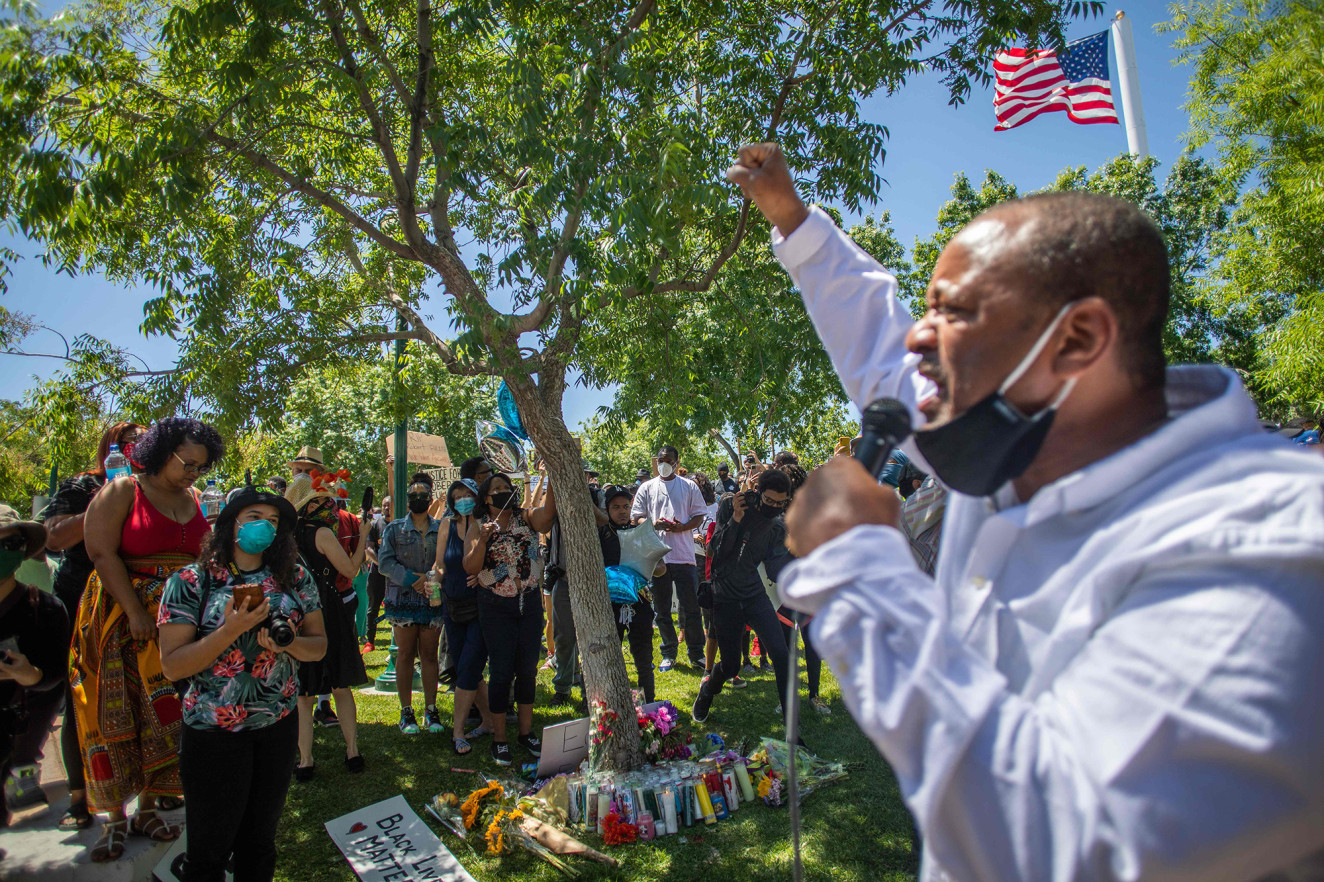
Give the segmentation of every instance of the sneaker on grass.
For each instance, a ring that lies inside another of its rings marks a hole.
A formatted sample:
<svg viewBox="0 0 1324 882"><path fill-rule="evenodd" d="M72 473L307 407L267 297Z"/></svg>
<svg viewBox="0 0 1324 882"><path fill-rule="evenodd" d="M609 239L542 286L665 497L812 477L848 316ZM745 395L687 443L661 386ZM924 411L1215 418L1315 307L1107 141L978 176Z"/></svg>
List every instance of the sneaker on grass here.
<svg viewBox="0 0 1324 882"><path fill-rule="evenodd" d="M493 760L500 766L507 767L512 764L511 753L508 743L494 741L491 748L491 755Z"/></svg>
<svg viewBox="0 0 1324 882"><path fill-rule="evenodd" d="M747 681L737 675L731 677L729 684L732 688L739 689L745 688L749 685Z"/></svg>
<svg viewBox="0 0 1324 882"><path fill-rule="evenodd" d="M815 696L810 699L811 706L821 715L830 715L832 711L827 702L819 696Z"/></svg>
<svg viewBox="0 0 1324 882"><path fill-rule="evenodd" d="M663 658L658 668L659 672L668 672L672 670L675 662L671 659Z"/></svg>
<svg viewBox="0 0 1324 882"><path fill-rule="evenodd" d="M517 742L536 758L540 758L541 754L541 742L539 738L531 733L523 735L518 735Z"/></svg>
<svg viewBox="0 0 1324 882"><path fill-rule="evenodd" d="M436 708L432 707L425 710L425 724L429 732L443 732L448 729L443 723Z"/></svg>
<svg viewBox="0 0 1324 882"><path fill-rule="evenodd" d="M692 720L696 723L704 723L708 717L712 702L712 696L707 695L702 684L691 709L691 714Z"/></svg>
<svg viewBox="0 0 1324 882"><path fill-rule="evenodd" d="M313 714L313 722L322 726L330 728L339 725L338 717L332 709L330 703L326 701L320 701Z"/></svg>
<svg viewBox="0 0 1324 882"><path fill-rule="evenodd" d="M408 735L418 734L420 731L413 708L402 708L399 724L398 725L401 732Z"/></svg>

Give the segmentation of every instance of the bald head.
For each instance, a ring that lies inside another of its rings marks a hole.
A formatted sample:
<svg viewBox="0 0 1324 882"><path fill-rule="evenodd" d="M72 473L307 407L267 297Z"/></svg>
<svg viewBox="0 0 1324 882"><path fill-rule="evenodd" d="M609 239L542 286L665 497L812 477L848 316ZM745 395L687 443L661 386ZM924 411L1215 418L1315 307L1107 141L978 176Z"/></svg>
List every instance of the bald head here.
<svg viewBox="0 0 1324 882"><path fill-rule="evenodd" d="M1005 276L1045 313L1054 313L1067 303L1095 296L1108 303L1118 321L1121 352L1127 369L1141 389L1162 388L1166 363L1161 339L1167 319L1170 295L1168 258L1162 235L1150 217L1134 204L1114 197L1084 192L1045 193L1003 203L979 215L955 239L969 251L973 267Z"/></svg>

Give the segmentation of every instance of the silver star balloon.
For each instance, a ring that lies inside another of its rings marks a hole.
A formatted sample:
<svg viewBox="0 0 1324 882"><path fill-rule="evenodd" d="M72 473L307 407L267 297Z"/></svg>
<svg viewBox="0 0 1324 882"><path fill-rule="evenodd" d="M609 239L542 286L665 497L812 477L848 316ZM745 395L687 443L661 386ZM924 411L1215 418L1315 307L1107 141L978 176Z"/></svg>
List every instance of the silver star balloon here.
<svg viewBox="0 0 1324 882"><path fill-rule="evenodd" d="M657 566L671 549L657 534L652 521L648 520L633 528L618 532L621 549L621 565L628 567L640 575L651 584Z"/></svg>

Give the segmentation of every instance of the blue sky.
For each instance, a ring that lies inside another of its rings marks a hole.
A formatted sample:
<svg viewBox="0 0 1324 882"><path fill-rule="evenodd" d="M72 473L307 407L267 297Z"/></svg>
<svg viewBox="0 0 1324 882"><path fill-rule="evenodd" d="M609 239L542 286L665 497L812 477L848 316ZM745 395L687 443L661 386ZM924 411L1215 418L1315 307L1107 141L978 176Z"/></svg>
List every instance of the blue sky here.
<svg viewBox="0 0 1324 882"><path fill-rule="evenodd" d="M967 104L949 107L945 90L936 76L920 76L894 96L875 96L861 105L866 118L887 126L891 133L881 173L886 182L872 213L888 210L901 241L909 246L917 236L929 235L955 174L964 170L977 184L986 169L995 169L1026 191L1047 186L1064 167L1082 165L1094 170L1127 149L1124 125L1074 125L1061 113L1046 114L1010 132L995 133L991 89L974 89ZM0 302L10 310L27 313L71 338L88 332L129 348L155 369L170 367L176 347L168 338L145 338L138 332L143 302L151 296L149 289L118 286L98 276L73 278L53 273L31 258L37 251L31 244L0 235L0 239L29 257L17 265ZM1189 77L1187 69L1175 65L1170 35L1155 34L1154 25L1168 19L1165 3L1150 1L1124 7L1132 22L1150 149L1161 162L1160 175L1180 153L1187 119L1183 108ZM53 360L0 355L0 398L18 398L34 383L33 377L48 377L60 364ZM610 391L570 387L565 396L565 419L573 429L610 399ZM1117 7L1111 7L1103 18L1074 22L1067 34L1072 40L1105 30ZM25 344L30 351L64 351L56 335L40 331ZM766 236L766 225L761 223L757 235ZM1117 96L1116 69L1112 79Z"/></svg>

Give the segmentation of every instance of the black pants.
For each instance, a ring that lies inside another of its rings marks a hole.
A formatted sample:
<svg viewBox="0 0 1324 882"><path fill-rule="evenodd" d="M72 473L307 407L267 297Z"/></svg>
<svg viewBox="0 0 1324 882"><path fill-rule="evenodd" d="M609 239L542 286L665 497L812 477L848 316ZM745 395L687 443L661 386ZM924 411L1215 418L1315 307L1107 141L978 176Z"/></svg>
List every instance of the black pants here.
<svg viewBox="0 0 1324 882"><path fill-rule="evenodd" d="M620 623L621 610L627 605L618 603L612 603L613 614L616 618L619 639L625 639L627 635L631 654L634 660L638 679L638 685L644 696L644 703L652 703L655 699L655 679L652 660L653 644L652 626L654 618L654 610L648 600L641 600L633 605L633 616L628 625Z"/></svg>
<svg viewBox="0 0 1324 882"><path fill-rule="evenodd" d="M70 790L85 790L86 786L82 752L79 741L71 687L65 682L65 700L63 720L61 731L61 754Z"/></svg>
<svg viewBox="0 0 1324 882"><path fill-rule="evenodd" d="M679 601L681 626L684 630L687 650L690 661L698 666L703 664L706 638L697 597L696 567L692 564L678 564L668 562L665 575L656 578L652 590L657 624L661 638L661 655L664 660L675 660L679 642L671 611L673 594L673 587Z"/></svg>
<svg viewBox="0 0 1324 882"><path fill-rule="evenodd" d="M711 676L705 680L701 689L709 696L720 694L723 685L739 672L741 661L741 641L746 625L750 626L758 636L761 645L771 658L780 701L786 697L787 643L775 611L766 594L760 592L756 597L737 601L716 600L713 609L714 631L718 643L719 659Z"/></svg>
<svg viewBox="0 0 1324 882"><path fill-rule="evenodd" d="M512 682L514 686L513 700L517 704L532 704L536 694L536 675L541 652L544 623L540 592L535 588L515 597L500 597L487 590L480 590L478 594L479 621L489 657L489 673L488 694L490 711L495 714L503 714L510 709Z"/></svg>
<svg viewBox="0 0 1324 882"><path fill-rule="evenodd" d="M26 698L27 720L17 733L11 762L14 767L40 764L43 757L43 748L49 736L55 719L61 712L64 696L64 689L54 688L40 692L28 692Z"/></svg>
<svg viewBox="0 0 1324 882"><path fill-rule="evenodd" d="M374 566L369 573L367 587L368 607L366 621L366 637L369 643L376 643L376 634L387 585L387 580Z"/></svg>
<svg viewBox="0 0 1324 882"><path fill-rule="evenodd" d="M235 882L269 882L273 877L277 854L274 840L297 756L297 715L292 713L279 722L251 732L230 732L196 729L187 725L181 727L179 762L185 800L187 848L182 877L189 882L222 882L232 852Z"/></svg>
<svg viewBox="0 0 1324 882"><path fill-rule="evenodd" d="M804 667L806 672L808 685L808 694L811 700L819 695L822 661L811 640L807 628L802 626L799 633L803 636L804 654ZM782 622L781 624L785 638L785 645L789 648L790 642L793 638L793 627ZM788 617L792 614L787 611L782 614Z"/></svg>

